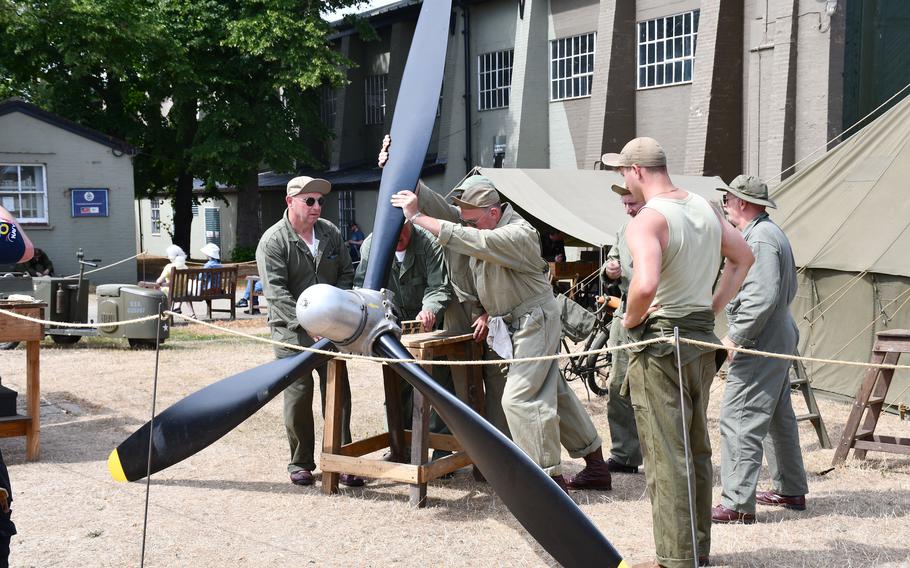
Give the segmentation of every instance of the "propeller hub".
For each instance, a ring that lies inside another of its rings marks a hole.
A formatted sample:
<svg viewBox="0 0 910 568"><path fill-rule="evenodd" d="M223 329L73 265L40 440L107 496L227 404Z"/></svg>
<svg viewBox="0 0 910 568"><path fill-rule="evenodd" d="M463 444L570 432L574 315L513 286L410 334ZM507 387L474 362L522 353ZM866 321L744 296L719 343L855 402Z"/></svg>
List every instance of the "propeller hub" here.
<svg viewBox="0 0 910 568"><path fill-rule="evenodd" d="M371 354L374 341L382 334L390 332L400 338L401 330L393 313L393 293L384 289L380 291L365 289L343 290L327 284L317 284L305 289L297 301L296 314L298 322L309 334L329 339L343 352L361 354Z"/></svg>

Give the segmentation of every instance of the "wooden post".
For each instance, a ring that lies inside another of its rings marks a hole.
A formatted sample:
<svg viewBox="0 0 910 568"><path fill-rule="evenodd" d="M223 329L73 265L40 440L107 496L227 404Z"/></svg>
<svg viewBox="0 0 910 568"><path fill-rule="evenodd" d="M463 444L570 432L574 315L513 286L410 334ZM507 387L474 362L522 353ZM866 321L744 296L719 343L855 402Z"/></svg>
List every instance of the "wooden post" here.
<svg viewBox="0 0 910 568"><path fill-rule="evenodd" d="M391 461L401 463L406 462L405 451L405 444L403 414L401 403L401 377L388 365L383 365L382 368L389 439L389 444Z"/></svg>
<svg viewBox="0 0 910 568"><path fill-rule="evenodd" d="M324 421L323 453L339 454L341 449L342 409L342 389L348 380L346 364L344 360L335 358L329 361L327 365L326 403L325 408ZM327 472L323 469L322 476L322 485L323 493L328 494L337 493L340 474L336 472Z"/></svg>
<svg viewBox="0 0 910 568"><path fill-rule="evenodd" d="M418 389L413 389L413 414L411 444L411 464L418 467L428 462L429 437L429 417L430 407L428 402ZM426 481L422 480L410 486L410 505L419 508L425 507L426 503L427 485ZM423 358L421 357L415 353L415 358Z"/></svg>
<svg viewBox="0 0 910 568"><path fill-rule="evenodd" d="M26 428L26 458L30 461L38 460L40 455L40 374L39 367L40 341L27 341L26 347L27 355L27 404L29 419Z"/></svg>

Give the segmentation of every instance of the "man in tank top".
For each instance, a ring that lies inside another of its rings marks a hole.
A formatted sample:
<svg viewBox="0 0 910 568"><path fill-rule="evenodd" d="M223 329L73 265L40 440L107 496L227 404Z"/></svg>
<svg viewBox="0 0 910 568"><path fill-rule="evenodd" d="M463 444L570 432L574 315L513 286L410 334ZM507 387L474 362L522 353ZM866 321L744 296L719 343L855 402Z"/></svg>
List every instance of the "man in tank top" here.
<svg viewBox="0 0 910 568"><path fill-rule="evenodd" d="M645 205L627 227L626 236L635 269L630 285L623 324L629 331L630 342L659 337L672 337L677 326L681 337L719 344L713 332L715 316L737 292L753 261L752 253L742 237L705 199L674 186L667 172L665 152L655 139L642 137L630 141L619 154L605 154L602 162L622 173L628 190ZM647 484L652 504L653 528L658 565L670 568L691 567L695 560L706 566L710 549L712 486L711 450L706 415L711 380L726 353L681 343L681 369L677 369L677 354L673 344L657 343L632 350L627 374L642 448ZM694 505L697 548L693 549L689 507L690 494ZM712 288L723 258L727 265L712 295ZM684 421L691 453L691 467L684 443ZM693 476L689 485L687 472Z"/></svg>

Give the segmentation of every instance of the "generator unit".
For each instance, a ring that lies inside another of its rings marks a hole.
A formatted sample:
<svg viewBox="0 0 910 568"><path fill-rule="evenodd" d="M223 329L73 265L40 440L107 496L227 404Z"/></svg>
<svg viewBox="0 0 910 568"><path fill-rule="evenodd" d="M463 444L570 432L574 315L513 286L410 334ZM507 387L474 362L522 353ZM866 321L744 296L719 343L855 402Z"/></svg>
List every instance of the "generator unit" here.
<svg viewBox="0 0 910 568"><path fill-rule="evenodd" d="M163 292L134 285L118 284L107 284L96 287L98 324L136 319L158 314L160 304L166 307L167 297ZM160 326L160 337L162 342L169 337L169 327L161 319L154 319L136 324L98 327L98 337L127 338L131 346L135 348L145 347L154 348L157 333Z"/></svg>

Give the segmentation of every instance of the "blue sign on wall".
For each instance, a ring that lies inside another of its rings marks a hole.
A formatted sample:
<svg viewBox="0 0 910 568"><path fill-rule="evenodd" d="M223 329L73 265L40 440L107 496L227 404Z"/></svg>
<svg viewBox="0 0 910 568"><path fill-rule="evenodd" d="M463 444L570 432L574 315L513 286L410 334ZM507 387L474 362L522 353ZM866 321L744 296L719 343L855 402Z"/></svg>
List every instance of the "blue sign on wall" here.
<svg viewBox="0 0 910 568"><path fill-rule="evenodd" d="M71 188L71 201L72 205L71 214L72 217L109 217L108 198L109 189L105 188Z"/></svg>

